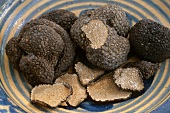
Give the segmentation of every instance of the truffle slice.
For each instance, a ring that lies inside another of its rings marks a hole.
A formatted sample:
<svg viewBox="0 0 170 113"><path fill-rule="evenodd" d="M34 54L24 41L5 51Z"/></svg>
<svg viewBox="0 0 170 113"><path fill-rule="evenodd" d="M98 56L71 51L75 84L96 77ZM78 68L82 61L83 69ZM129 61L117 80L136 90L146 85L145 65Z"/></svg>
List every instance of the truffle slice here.
<svg viewBox="0 0 170 113"><path fill-rule="evenodd" d="M54 107L58 107L56 106L60 105L60 103L64 101L70 96L72 92L71 87L67 84L61 83L57 83L53 85L42 85L36 86L32 89L31 94L31 101L34 103L39 103L47 106Z"/></svg>
<svg viewBox="0 0 170 113"><path fill-rule="evenodd" d="M67 100L67 101L70 105L75 107L80 104L83 100L87 98L87 96L85 87L83 87L80 83L78 79L78 76L75 74L71 74L65 73L67 74L63 75L56 79L55 83L64 82L68 84L72 87L73 91L73 94L68 97Z"/></svg>
<svg viewBox="0 0 170 113"><path fill-rule="evenodd" d="M124 68L118 68L115 72L113 76L114 80L115 78L115 83L120 87L123 89L127 89L135 91L140 91L144 89L144 85L141 75L140 71L136 68L128 68L122 69Z"/></svg>
<svg viewBox="0 0 170 113"><path fill-rule="evenodd" d="M43 19L47 19L56 23L57 24L58 24L62 27L69 33L71 27L77 19L76 15L73 13L67 10L61 9L56 9L58 10L54 10L45 14L42 15L38 18Z"/></svg>
<svg viewBox="0 0 170 113"><path fill-rule="evenodd" d="M118 100L125 99L129 98L132 93L131 91L127 91L120 88L116 85L113 79L113 73L108 73L110 74L105 75L100 79L92 84L88 85L87 87L87 91L92 99L96 101L100 101L102 102L109 101L113 101Z"/></svg>
<svg viewBox="0 0 170 113"><path fill-rule="evenodd" d="M105 71L99 68L97 68L91 69L82 63L81 62L77 62L79 63L75 64L75 68L80 80L83 85L87 85L98 78L100 76L103 74L104 74Z"/></svg>
<svg viewBox="0 0 170 113"><path fill-rule="evenodd" d="M157 63L153 63L145 61L138 61L136 62L129 62L122 68L132 68L130 67L138 68L142 74L142 76L144 79L148 79L152 76L154 76L159 68L159 64Z"/></svg>

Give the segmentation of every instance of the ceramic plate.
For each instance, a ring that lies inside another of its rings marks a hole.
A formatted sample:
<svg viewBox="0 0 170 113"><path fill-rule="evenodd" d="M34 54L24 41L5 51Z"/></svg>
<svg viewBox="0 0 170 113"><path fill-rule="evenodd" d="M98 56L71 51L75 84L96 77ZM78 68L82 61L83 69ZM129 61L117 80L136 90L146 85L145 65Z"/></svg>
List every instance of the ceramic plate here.
<svg viewBox="0 0 170 113"><path fill-rule="evenodd" d="M135 23L143 18L148 18L153 20L170 28L170 0L143 0L145 1L138 0L134 1L130 0L126 1L118 0L83 0L8 0L10 1L6 4L0 17L0 41L1 49L0 47L1 54L0 52L1 71L0 75L2 84L5 91L12 100L20 107L27 112L41 112L39 111L46 112L114 112L116 113L121 112L125 113L126 112L150 112L157 108L165 102L169 98L170 90L170 60L168 59L160 64L161 66L154 78L148 79L150 80L145 81L145 88L143 92L136 98L132 98L125 101L119 102L118 103L114 102L103 104L98 104L91 101L87 99L77 107L75 108L72 107L51 109L37 105L30 104L30 95L31 87L27 83L21 74L18 73L18 71L14 70L12 66L9 62L7 57L5 53L5 49L6 44L12 36L17 36L20 30L24 24L32 19L38 18L42 14L51 11L55 9L60 9L60 8L69 10L73 12L78 16L84 11L88 9L93 9L108 3L120 5L125 11L132 27Z"/></svg>

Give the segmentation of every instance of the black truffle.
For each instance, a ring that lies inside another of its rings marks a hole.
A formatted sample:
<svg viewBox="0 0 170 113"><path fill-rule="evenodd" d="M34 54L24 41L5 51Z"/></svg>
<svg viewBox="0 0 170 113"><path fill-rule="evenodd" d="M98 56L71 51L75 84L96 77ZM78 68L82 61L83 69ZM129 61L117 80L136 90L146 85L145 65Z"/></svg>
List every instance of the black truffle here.
<svg viewBox="0 0 170 113"><path fill-rule="evenodd" d="M36 20L32 20L26 24L23 28L20 33L20 36L22 36L24 32L30 28L36 25L44 25L48 26L52 28L60 35L64 42L64 49L62 53L62 54L58 60L58 62L56 66L55 67L55 77L59 77L71 64L74 58L75 54L75 49L74 44L69 36L69 34L61 27L53 22L46 19L34 19Z"/></svg>
<svg viewBox="0 0 170 113"><path fill-rule="evenodd" d="M72 27L70 32L71 36L71 37L80 47L86 51L86 56L89 61L94 65L107 70L111 70L119 66L127 60L127 55L129 51L130 47L130 45L129 40L121 36L125 36L128 32L129 28L129 26L125 13L119 6L111 4L109 4L94 10L90 10L86 12L76 20ZM109 25L108 26L108 21L110 21Z"/></svg>
<svg viewBox="0 0 170 113"><path fill-rule="evenodd" d="M164 26L149 19L143 19L138 22L131 28L129 36L130 43L132 47L132 49L136 54L139 57L144 60L146 60L152 62L160 62L165 60L166 59L170 57L170 29Z"/></svg>
<svg viewBox="0 0 170 113"><path fill-rule="evenodd" d="M76 15L73 13L67 10L61 9L56 9L58 10L54 10L50 12L44 14L39 17L41 19L47 19L54 22L62 27L69 33L71 27L77 19Z"/></svg>

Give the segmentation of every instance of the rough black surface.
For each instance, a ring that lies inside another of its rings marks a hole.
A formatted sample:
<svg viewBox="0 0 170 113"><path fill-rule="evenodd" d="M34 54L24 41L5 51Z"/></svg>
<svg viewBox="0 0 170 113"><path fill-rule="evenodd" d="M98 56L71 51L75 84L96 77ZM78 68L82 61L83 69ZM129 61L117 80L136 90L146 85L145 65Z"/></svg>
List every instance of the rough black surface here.
<svg viewBox="0 0 170 113"><path fill-rule="evenodd" d="M76 15L73 13L67 10L62 9L58 9L53 11L52 11L44 14L39 17L41 19L47 19L56 23L57 24L58 24L62 27L69 33L70 31L71 26L72 26L77 19Z"/></svg>
<svg viewBox="0 0 170 113"><path fill-rule="evenodd" d="M143 78L145 79L149 79L150 77L155 75L159 68L160 67L158 63L153 63L145 61L139 61L135 62L130 62L126 64L123 68L130 68L134 67L139 69L141 73Z"/></svg>
<svg viewBox="0 0 170 113"><path fill-rule="evenodd" d="M5 48L6 52L6 54L9 60L15 69L19 69L19 65L18 65L22 56L23 52L20 48L18 44L20 40L20 38L18 37L12 37L7 44Z"/></svg>
<svg viewBox="0 0 170 113"><path fill-rule="evenodd" d="M59 58L64 48L64 43L62 39L59 34L55 32L55 30L48 26L42 25L37 25L33 27L32 27L26 32L22 35L22 38L20 42L19 41L19 46L20 46L22 50L28 54L28 53L32 53L37 56L44 58L54 66L56 65Z"/></svg>
<svg viewBox="0 0 170 113"><path fill-rule="evenodd" d="M22 36L24 32L28 31L26 30L36 25L44 25L48 26L52 28L60 35L64 42L64 49L61 56L60 55L60 59L58 59L58 62L56 66L55 67L55 77L57 77L61 75L71 64L74 58L75 54L75 49L74 44L69 36L69 35L62 27L55 23L46 19L34 19L36 20L32 20L26 24L23 28L20 33L20 36Z"/></svg>
<svg viewBox="0 0 170 113"><path fill-rule="evenodd" d="M110 70L114 69L127 61L127 55L130 49L130 45L128 39L121 37L116 34L115 34L110 35L105 43L102 47L98 49L94 49L89 46L87 46L86 51L86 56L87 58L92 64L104 69L109 70Z"/></svg>
<svg viewBox="0 0 170 113"><path fill-rule="evenodd" d="M132 47L132 49L136 54L139 57L144 60L146 60L152 62L159 62L163 61L168 58L170 57L170 29L169 29L166 27L149 19L143 19L138 22L132 27L130 31L130 35L129 37L130 43Z"/></svg>
<svg viewBox="0 0 170 113"><path fill-rule="evenodd" d="M75 22L72 27L70 31L71 37L75 43L85 50L87 58L92 64L104 69L109 70L113 69L117 67L126 61L128 52L129 52L130 46L128 39L127 39L122 36L127 36L127 34L129 30L129 25L128 20L124 11L118 6L114 4L109 4L93 10L89 10L82 14ZM83 27L88 24L92 21L97 21L102 21L105 26L107 27L108 31L108 36L105 42L101 47L96 49L92 48L91 43L91 41L87 38L87 34L82 30Z"/></svg>
<svg viewBox="0 0 170 113"><path fill-rule="evenodd" d="M41 57L38 57L32 54L28 54L27 56L23 56L20 61L20 65L19 63L20 68L24 75L28 83L32 85L33 86L35 86L41 84L51 84L53 83L54 75L54 68L52 64L50 63L45 59Z"/></svg>

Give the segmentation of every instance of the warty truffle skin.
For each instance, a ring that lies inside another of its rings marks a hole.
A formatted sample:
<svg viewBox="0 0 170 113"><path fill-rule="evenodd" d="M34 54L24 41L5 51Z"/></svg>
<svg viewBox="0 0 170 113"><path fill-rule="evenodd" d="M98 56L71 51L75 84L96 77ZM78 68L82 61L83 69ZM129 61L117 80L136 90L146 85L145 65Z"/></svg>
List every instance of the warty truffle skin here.
<svg viewBox="0 0 170 113"><path fill-rule="evenodd" d="M97 49L94 49L88 46L86 49L86 56L87 58L92 64L97 66L103 69L110 70L114 69L127 61L127 56L130 50L130 45L128 39L121 37L116 34L113 35L108 37L108 38L104 45Z"/></svg>
<svg viewBox="0 0 170 113"><path fill-rule="evenodd" d="M56 9L58 10L54 10L50 12L44 14L39 17L41 19L47 19L56 23L57 24L58 24L63 28L69 33L71 28L71 27L77 19L76 15L73 13L67 10L61 9Z"/></svg>
<svg viewBox="0 0 170 113"><path fill-rule="evenodd" d="M7 56L9 60L15 69L19 69L19 63L22 56L23 52L20 48L18 42L19 44L20 38L18 37L12 37L8 42L5 48Z"/></svg>
<svg viewBox="0 0 170 113"><path fill-rule="evenodd" d="M59 59L55 61L58 61L55 67L55 77L59 77L69 66L72 62L74 58L75 54L75 49L74 44L69 36L69 35L62 27L55 23L46 19L34 19L25 24L23 28L21 30L18 37L14 37L7 43L6 50L7 55L10 61L14 66L14 68L19 69L19 62L22 56L22 54L25 54L25 52L20 48L19 43L22 38L24 38L23 35L25 32L29 31L29 29L33 27L38 25L42 25L47 26L52 28L60 35L62 39L64 44L64 48L61 54Z"/></svg>
<svg viewBox="0 0 170 113"><path fill-rule="evenodd" d="M55 23L46 19L35 19L33 20L32 20L25 25L21 31L19 35L20 36L22 37L23 33L27 31L27 29L28 29L36 25L44 25L48 26L52 28L60 35L64 42L64 49L61 56L60 55L60 59L58 59L58 62L56 66L55 67L55 77L59 77L71 64L73 61L75 54L75 49L74 44L71 39L69 35L62 27Z"/></svg>
<svg viewBox="0 0 170 113"><path fill-rule="evenodd" d="M132 49L136 54L139 57L143 60L149 61L152 62L159 62L163 61L168 58L170 58L170 29L160 24L149 19L142 19L133 26L130 31L129 35L129 39Z"/></svg>
<svg viewBox="0 0 170 113"><path fill-rule="evenodd" d="M129 27L128 21L124 11L118 6L113 4L108 4L97 9L91 10L88 11L77 19L73 25L70 31L71 37L76 44L86 51L86 56L89 61L94 65L106 70L110 70L114 69L119 66L127 60L127 56L129 52L130 48L130 44L128 39L124 37L122 36L124 36L128 33ZM114 20L109 20L113 22L113 23L108 24L108 18L112 19L111 18ZM119 18L120 15L118 14L123 14ZM114 22L115 20L117 23ZM125 23L126 25L122 24ZM126 21L128 22L123 22ZM118 31L120 30L121 32Z"/></svg>
<svg viewBox="0 0 170 113"><path fill-rule="evenodd" d="M45 59L41 57L38 57L32 54L28 54L27 56L23 56L20 61L19 65L22 72L23 72L25 79L26 77L27 82L33 86L35 86L41 84L51 84L53 83L54 75L54 67Z"/></svg>

